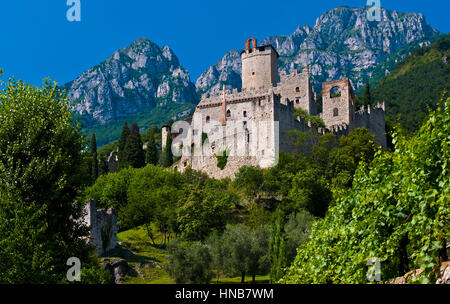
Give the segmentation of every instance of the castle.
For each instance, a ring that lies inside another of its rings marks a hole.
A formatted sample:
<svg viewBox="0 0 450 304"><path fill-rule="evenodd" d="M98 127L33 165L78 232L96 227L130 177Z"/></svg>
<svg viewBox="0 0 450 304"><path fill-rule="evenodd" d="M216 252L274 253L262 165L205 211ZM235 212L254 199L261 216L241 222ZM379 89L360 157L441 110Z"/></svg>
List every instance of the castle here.
<svg viewBox="0 0 450 304"><path fill-rule="evenodd" d="M289 74L278 72L278 53L272 45L258 46L256 39L250 38L245 43L245 50L241 52L242 64L242 91L235 89L231 91L224 89L214 95L203 95L191 119L176 123L172 126L162 126L162 145L164 149L168 135L173 137L172 150L178 153L181 158L173 167L181 172L188 167L207 173L212 178L233 177L242 166L258 166L265 168L276 165L279 151L292 152L294 147L288 131L293 130L306 131L314 129L321 134L332 132L338 136L346 135L357 127L367 127L375 136L376 144L386 149L385 122L385 108L384 103L355 110L354 93L350 80L346 78L324 83L322 87L322 113L319 114L325 124L325 128L316 128L308 121L295 115L295 108L301 108L310 115L317 115L314 90L311 84L308 65L299 74L295 69Z"/></svg>

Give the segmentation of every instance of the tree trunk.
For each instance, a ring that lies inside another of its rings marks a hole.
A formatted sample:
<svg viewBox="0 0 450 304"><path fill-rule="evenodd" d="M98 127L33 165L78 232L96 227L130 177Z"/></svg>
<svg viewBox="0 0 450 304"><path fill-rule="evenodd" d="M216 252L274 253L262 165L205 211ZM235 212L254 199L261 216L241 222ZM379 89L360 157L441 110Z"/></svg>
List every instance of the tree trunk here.
<svg viewBox="0 0 450 304"><path fill-rule="evenodd" d="M408 234L406 233L402 238L400 242L400 256L399 271L399 275L402 276L406 274L409 270L409 264L407 251L407 247L409 242L408 238Z"/></svg>
<svg viewBox="0 0 450 304"><path fill-rule="evenodd" d="M147 233L151 240L154 246L156 246L155 241L154 241L151 229L152 228L147 225L145 225L147 232Z"/></svg>
<svg viewBox="0 0 450 304"><path fill-rule="evenodd" d="M252 284L255 284L256 282L256 274L253 274L252 277Z"/></svg>
<svg viewBox="0 0 450 304"><path fill-rule="evenodd" d="M242 284L246 283L245 282L245 272L242 272L241 283Z"/></svg>
<svg viewBox="0 0 450 304"><path fill-rule="evenodd" d="M445 237L443 241L442 240L442 245L440 250L439 251L439 260L440 264L444 263L444 262L448 261L447 248L447 243L445 239Z"/></svg>

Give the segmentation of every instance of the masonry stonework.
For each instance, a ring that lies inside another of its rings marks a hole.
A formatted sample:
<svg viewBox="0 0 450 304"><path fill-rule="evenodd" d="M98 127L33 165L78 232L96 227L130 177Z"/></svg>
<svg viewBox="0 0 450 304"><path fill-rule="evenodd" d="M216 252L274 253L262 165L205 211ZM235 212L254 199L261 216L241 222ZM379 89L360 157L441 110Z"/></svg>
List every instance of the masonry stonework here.
<svg viewBox="0 0 450 304"><path fill-rule="evenodd" d="M180 160L174 165L175 169L182 171L189 167L206 173L214 178L234 177L241 166L259 166L265 169L277 163L279 151L293 152L292 138L287 133L291 130L307 131L314 128L309 122L295 115L295 108L301 108L310 115L317 115L315 95L310 79L309 67L305 67L301 73L292 70L290 74L283 73L278 77L278 54L272 46L258 46L255 38L250 38L245 43L245 50L241 52L242 62L242 91L224 89L214 94L203 94L190 122L186 124L186 132L171 135L174 140L172 147L181 146L189 152L193 152L188 148L194 147L193 153L184 153ZM378 145L386 149L384 104L355 111L353 88L348 78L338 80L324 83L322 88L323 104L323 113L319 113L325 124L326 129L316 129L318 133L333 132L338 136L345 135L359 127L366 127L374 134ZM218 159L225 151L229 151L226 164L223 168L218 168ZM163 148L170 130L167 126L163 126ZM335 87L340 94L332 94ZM203 143L203 134L209 135Z"/></svg>
<svg viewBox="0 0 450 304"><path fill-rule="evenodd" d="M117 243L117 215L113 209L103 210L104 209L96 210L96 204L94 200L89 200L86 204L84 209L86 214L84 218L84 222L90 229L90 235L88 240L89 244L93 245L97 254L101 255L106 252L116 247Z"/></svg>

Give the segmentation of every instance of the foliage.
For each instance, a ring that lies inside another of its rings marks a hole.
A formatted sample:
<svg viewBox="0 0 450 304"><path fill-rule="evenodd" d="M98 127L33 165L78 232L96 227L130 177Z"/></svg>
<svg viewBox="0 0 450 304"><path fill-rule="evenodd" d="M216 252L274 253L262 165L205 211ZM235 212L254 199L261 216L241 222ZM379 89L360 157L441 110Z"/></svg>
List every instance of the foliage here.
<svg viewBox="0 0 450 304"><path fill-rule="evenodd" d="M169 254L168 259L167 270L171 277L174 278L177 284L208 284L213 276L211 266L212 258L208 246L198 242L187 245L183 245L180 241L174 240L169 243L168 250Z"/></svg>
<svg viewBox="0 0 450 304"><path fill-rule="evenodd" d="M217 161L217 167L222 170L225 168L226 164L227 164L229 151L227 149L225 150L220 152L216 155Z"/></svg>
<svg viewBox="0 0 450 304"><path fill-rule="evenodd" d="M352 189L347 191L336 191L336 205L331 208L324 219L316 221L313 225L310 241L300 249L294 263L282 281L288 283L367 283L367 269L366 262L371 258L378 258L381 262L381 278L386 280L403 275L410 270L422 268L425 272L417 279L423 283L433 282L435 266L446 258L445 245L449 230L449 216L450 178L449 174L450 146L450 98L430 114L428 120L414 137L408 140L399 130L393 134L395 146L395 152L377 152L372 164L362 164L356 173Z"/></svg>
<svg viewBox="0 0 450 304"><path fill-rule="evenodd" d="M228 180L222 181L213 181L207 182L203 187L193 185L186 195L186 199L180 200L181 205L178 211L178 216L179 228L184 238L192 240L203 240L214 230L223 231L233 207L239 203L240 199L239 195L232 189L230 189Z"/></svg>
<svg viewBox="0 0 450 304"><path fill-rule="evenodd" d="M148 137L146 153L145 160L146 164L157 165L158 159L158 152L155 141L155 134L154 129L150 128L148 132Z"/></svg>
<svg viewBox="0 0 450 304"><path fill-rule="evenodd" d="M362 99L362 105L366 107L372 104L372 99L370 91L370 85L368 81L365 86L365 87Z"/></svg>
<svg viewBox="0 0 450 304"><path fill-rule="evenodd" d="M174 162L173 158L172 149L172 137L170 131L167 136L165 148L162 151L160 161L160 165L167 168L168 167L172 166L173 162Z"/></svg>
<svg viewBox="0 0 450 304"><path fill-rule="evenodd" d="M227 250L226 254L222 259L224 264L222 268L231 274L241 273L241 283L245 283L245 274L247 273L251 274L254 281L256 274L265 273L269 270L270 266L268 251L270 232L267 227L263 227L251 230L247 227L241 224L237 225L231 226L225 230L222 236L222 241L223 245Z"/></svg>
<svg viewBox="0 0 450 304"><path fill-rule="evenodd" d="M125 160L126 160L126 148L127 140L130 134L130 130L127 122L125 122L122 129L121 135L119 140L118 147L119 169L125 168L128 167L128 166Z"/></svg>
<svg viewBox="0 0 450 304"><path fill-rule="evenodd" d="M74 202L81 188L89 181L86 158L88 153L85 139L81 134L80 126L73 118L69 108L68 98L54 85L48 79L40 89L20 81L10 80L8 83L0 82L0 154L0 265L0 280L9 283L54 283L65 278L66 262L69 257L76 256L86 263L89 258L89 249L81 238L87 235L87 229L80 223L71 219L79 219L82 214L82 205Z"/></svg>
<svg viewBox="0 0 450 304"><path fill-rule="evenodd" d="M99 164L97 150L96 138L95 134L96 133L92 134L90 145L91 143L91 154L92 160L91 169L92 181L95 182L99 175Z"/></svg>
<svg viewBox="0 0 450 304"><path fill-rule="evenodd" d="M408 56L404 60L397 64L396 68L388 75L383 78L380 83L371 90L373 100L377 102L386 101L386 108L387 118L394 122L399 122L403 128L411 132L417 131L422 123L427 119L428 108L433 109L437 108L435 102L440 98L443 90L450 91L450 59L445 64L445 58L450 58L450 50L448 47L450 39L450 34L433 43L431 46L416 49Z"/></svg>
<svg viewBox="0 0 450 304"><path fill-rule="evenodd" d="M122 162L122 166L126 166L128 165L134 168L141 168L145 166L145 154L143 148L143 143L139 131L139 127L134 121L130 126L130 132L126 139L126 142L123 153L120 153L120 147L119 150L120 155L119 157L119 163ZM123 158L123 163L120 159L121 155Z"/></svg>
<svg viewBox="0 0 450 304"><path fill-rule="evenodd" d="M325 124L323 120L318 116L309 115L309 113L303 109L301 108L296 108L294 112L295 117L299 117L305 120L306 121L310 121L313 126L317 128L325 128Z"/></svg>
<svg viewBox="0 0 450 304"><path fill-rule="evenodd" d="M271 282L276 282L282 278L284 268L288 266L288 261L286 247L286 235L284 229L285 224L284 221L284 214L278 209L275 220L272 224L271 239L269 244L269 248L271 263L271 268L270 272Z"/></svg>

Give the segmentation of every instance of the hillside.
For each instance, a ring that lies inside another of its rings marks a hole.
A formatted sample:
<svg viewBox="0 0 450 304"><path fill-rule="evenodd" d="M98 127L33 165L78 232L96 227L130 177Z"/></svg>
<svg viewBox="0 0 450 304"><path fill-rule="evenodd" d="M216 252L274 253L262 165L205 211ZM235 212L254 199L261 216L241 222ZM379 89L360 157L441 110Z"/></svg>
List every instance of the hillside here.
<svg viewBox="0 0 450 304"><path fill-rule="evenodd" d="M356 89L362 87L368 79L372 77L378 65L382 63L390 55L395 53L405 46L419 41L427 45L438 32L427 23L424 16L420 14L393 12L382 8L382 22L371 22L367 20L365 7L360 8L338 7L323 14L318 18L314 26L307 25L298 27L294 33L288 36L277 36L265 38L260 44L272 44L280 54L279 65L279 70L289 72L292 68L300 71L309 64L316 93L321 93L321 82L347 77L351 79ZM197 79L196 84L197 93L216 92L223 84L240 88L241 59L237 51L232 50L214 65L209 68ZM385 65L388 69L393 65ZM387 70L383 69L383 73Z"/></svg>
<svg viewBox="0 0 450 304"><path fill-rule="evenodd" d="M428 108L434 109L436 106L436 100L440 99L443 90L450 91L450 36L448 35L429 46L416 49L402 61L396 65L395 69L388 75L382 79L380 83L372 89L371 93L373 101L386 101L387 113L389 120L394 121L399 121L403 127L410 131L416 131L425 118L428 112Z"/></svg>

